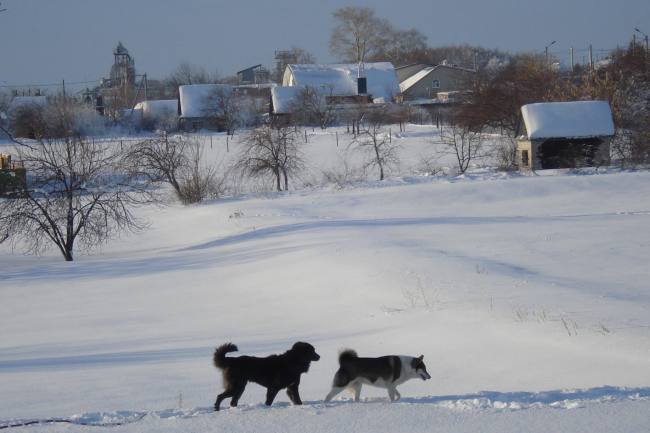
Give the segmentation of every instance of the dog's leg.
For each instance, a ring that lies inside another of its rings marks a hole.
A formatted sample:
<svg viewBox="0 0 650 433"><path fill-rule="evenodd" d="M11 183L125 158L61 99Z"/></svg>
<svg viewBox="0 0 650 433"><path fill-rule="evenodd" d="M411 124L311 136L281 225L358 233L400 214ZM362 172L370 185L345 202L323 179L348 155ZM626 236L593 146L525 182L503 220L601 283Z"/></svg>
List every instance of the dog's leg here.
<svg viewBox="0 0 650 433"><path fill-rule="evenodd" d="M299 382L296 383L291 385L287 388L287 394L293 404L298 405L302 405L302 402L299 395Z"/></svg>
<svg viewBox="0 0 650 433"><path fill-rule="evenodd" d="M268 406L271 406L276 396L279 391L279 389L273 388L267 388L267 393L266 400L265 404Z"/></svg>
<svg viewBox="0 0 650 433"><path fill-rule="evenodd" d="M388 388L387 388L390 401L395 401L400 397L397 397L399 394L396 389L393 385L389 385Z"/></svg>
<svg viewBox="0 0 650 433"><path fill-rule="evenodd" d="M334 377L331 390L325 398L326 402L330 401L347 387L350 382L350 378L343 369L339 369L336 373Z"/></svg>
<svg viewBox="0 0 650 433"><path fill-rule="evenodd" d="M360 395L362 387L362 383L358 382L354 382L354 383L349 384L348 389L352 392L355 403L360 401Z"/></svg>
<svg viewBox="0 0 650 433"><path fill-rule="evenodd" d="M226 398L232 397L234 395L233 390L229 388L230 389L227 389L222 393L218 395L215 403L214 406L215 411L219 411L221 402Z"/></svg>
<svg viewBox="0 0 650 433"><path fill-rule="evenodd" d="M397 400L401 399L401 395L397 389L398 388L394 387L394 391L396 395L397 398L395 399Z"/></svg>
<svg viewBox="0 0 650 433"><path fill-rule="evenodd" d="M341 387L333 386L331 390L325 398L325 402L329 402L330 401L337 395L342 392L345 388L346 387Z"/></svg>
<svg viewBox="0 0 650 433"><path fill-rule="evenodd" d="M230 404L231 407L237 407L239 399L240 399L245 389L246 385L246 383L242 383L244 384L240 384L234 389L232 398Z"/></svg>

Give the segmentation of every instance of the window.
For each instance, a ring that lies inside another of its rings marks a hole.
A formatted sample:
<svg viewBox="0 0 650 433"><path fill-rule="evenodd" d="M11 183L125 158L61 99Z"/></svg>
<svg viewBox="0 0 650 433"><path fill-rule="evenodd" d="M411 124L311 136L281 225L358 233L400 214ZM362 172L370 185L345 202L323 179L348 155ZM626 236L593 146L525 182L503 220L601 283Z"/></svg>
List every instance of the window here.
<svg viewBox="0 0 650 433"><path fill-rule="evenodd" d="M522 150L521 155L521 161L523 166L528 167L529 165L529 154L528 150Z"/></svg>
<svg viewBox="0 0 650 433"><path fill-rule="evenodd" d="M432 83L432 87L437 89L440 88L440 84L439 80L433 80Z"/></svg>

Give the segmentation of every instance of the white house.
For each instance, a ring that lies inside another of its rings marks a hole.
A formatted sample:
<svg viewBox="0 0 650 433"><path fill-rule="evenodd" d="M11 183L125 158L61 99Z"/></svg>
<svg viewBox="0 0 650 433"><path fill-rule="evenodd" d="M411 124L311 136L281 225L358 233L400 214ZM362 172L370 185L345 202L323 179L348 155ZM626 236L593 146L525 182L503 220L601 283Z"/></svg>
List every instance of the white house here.
<svg viewBox="0 0 650 433"><path fill-rule="evenodd" d="M161 126L161 122L167 127L175 127L178 122L178 100L174 99L170 100L148 100L137 103L134 108L134 112L142 123L144 127L152 127Z"/></svg>
<svg viewBox="0 0 650 433"><path fill-rule="evenodd" d="M358 64L289 64L285 70L282 85L286 87L299 86L310 87L316 90L321 89L333 96L354 96L359 95L358 88ZM367 94L372 100L383 99L383 101L392 101L401 93L394 66L388 62L378 62L376 63L364 63L364 74L367 85Z"/></svg>

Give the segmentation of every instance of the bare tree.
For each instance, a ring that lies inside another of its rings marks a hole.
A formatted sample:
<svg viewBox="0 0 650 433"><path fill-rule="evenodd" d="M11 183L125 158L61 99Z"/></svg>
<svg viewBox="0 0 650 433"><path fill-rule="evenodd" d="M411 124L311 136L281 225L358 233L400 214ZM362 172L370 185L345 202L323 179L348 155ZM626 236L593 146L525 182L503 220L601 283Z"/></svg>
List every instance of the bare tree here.
<svg viewBox="0 0 650 433"><path fill-rule="evenodd" d="M492 152L491 152L498 167L498 169L506 171L514 170L518 167L517 156L517 143L515 138L505 135L499 136L499 138Z"/></svg>
<svg viewBox="0 0 650 433"><path fill-rule="evenodd" d="M183 85L202 84L214 83L219 79L218 74L210 75L203 67L186 62L183 62L171 73L167 80L177 86Z"/></svg>
<svg viewBox="0 0 650 433"><path fill-rule="evenodd" d="M164 85L166 89L165 93L174 97L178 97L178 89L181 85L204 84L216 83L220 79L218 71L216 71L212 74L206 71L203 67L192 64L188 62L182 62L164 81Z"/></svg>
<svg viewBox="0 0 650 433"><path fill-rule="evenodd" d="M264 176L270 174L274 177L277 191L282 191L282 183L284 183L284 190L288 190L288 181L289 175L293 175L303 167L303 161L298 146L298 134L295 128L286 126L272 127L267 125L250 131L242 140L243 145L237 165L244 173L254 177Z"/></svg>
<svg viewBox="0 0 650 433"><path fill-rule="evenodd" d="M427 37L417 29L403 30L397 30L389 28L387 33L383 35L383 43L376 51L369 56L369 60L384 61L390 61L396 66L404 65L415 62L411 61L427 49Z"/></svg>
<svg viewBox="0 0 650 433"><path fill-rule="evenodd" d="M271 77L272 81L279 83L282 83L283 77L287 64L311 64L316 63L316 59L314 55L308 51L300 47L292 46L289 50L281 52L281 58L276 57L277 61Z"/></svg>
<svg viewBox="0 0 650 433"><path fill-rule="evenodd" d="M358 133L352 144L362 151L367 154L366 169L376 167L379 171L379 180L384 180L385 176L385 171L390 167L397 164L399 160L397 152L399 148L398 144L393 144L390 136L385 130L384 126L389 118L389 114L387 106L380 108L371 110L364 114L363 119L359 127Z"/></svg>
<svg viewBox="0 0 650 433"><path fill-rule="evenodd" d="M207 96L204 115L209 118L212 118L219 127L225 129L228 135L233 135L237 127L242 124L244 112L244 100L234 88L227 86L218 86L211 94Z"/></svg>
<svg viewBox="0 0 650 433"><path fill-rule="evenodd" d="M443 127L440 133L440 140L446 147L442 153L452 154L456 159L458 169L461 174L467 170L471 162L482 156L482 150L484 138L481 130L477 131L465 125L461 125L452 123Z"/></svg>
<svg viewBox="0 0 650 433"><path fill-rule="evenodd" d="M495 70L484 70L477 74L472 90L465 104L461 104L455 115L456 121L468 126L472 129L476 130L488 127L506 134L514 138L522 134L523 120L521 113L521 106L529 103L553 100L558 100L557 93L553 90L558 78L558 73L547 66L544 58L536 55L522 54L512 58L510 62Z"/></svg>
<svg viewBox="0 0 650 433"><path fill-rule="evenodd" d="M0 112L6 113L5 112L7 111L10 104L12 98L8 92L0 91Z"/></svg>
<svg viewBox="0 0 650 433"><path fill-rule="evenodd" d="M298 93L291 105L290 111L294 113L294 117L301 125L310 125L317 124L321 129L325 129L333 123L336 119L336 112L334 106L328 102L328 98L333 94L333 86L328 86L327 88L315 89L311 87L306 87Z"/></svg>
<svg viewBox="0 0 650 433"><path fill-rule="evenodd" d="M28 144L16 141L18 158L23 162L28 173L27 188L20 192L15 198L0 200L0 225L6 230L7 238L14 246L36 253L52 245L56 246L67 261L72 261L75 247L79 241L84 248L93 248L123 231L138 231L146 225L133 215L133 207L146 201L146 195L140 190L138 182L124 168L122 151L112 143L96 141L80 133L70 121L70 112L74 112L74 103L68 100L62 100L47 108L52 111L52 122L60 122L55 128L67 126L67 133L62 137L37 136L35 142Z"/></svg>
<svg viewBox="0 0 650 433"><path fill-rule="evenodd" d="M316 62L316 57L310 52L305 49L293 45L289 51L296 64L312 64Z"/></svg>
<svg viewBox="0 0 650 433"><path fill-rule="evenodd" d="M190 163L188 152L189 142L185 136L171 136L164 131L155 137L137 143L129 149L127 157L128 165L132 174L138 177L144 177L151 182L165 182L171 185L175 192L180 195L183 172L189 167Z"/></svg>
<svg viewBox="0 0 650 433"><path fill-rule="evenodd" d="M25 104L25 105L18 107L11 112L8 119L11 126L12 134L17 137L28 138L34 138L44 133L45 124L44 111L44 107L37 104Z"/></svg>
<svg viewBox="0 0 650 433"><path fill-rule="evenodd" d="M206 199L219 197L223 191L225 176L219 177L217 167L206 164L204 154L200 143L183 135L170 135L162 131L156 137L138 142L128 151L127 160L130 172L133 176L144 179L151 183L168 183L173 189L179 200L185 204L196 203Z"/></svg>
<svg viewBox="0 0 650 433"><path fill-rule="evenodd" d="M215 199L220 197L224 190L225 176L219 176L217 167L206 164L203 150L199 142L192 140L185 149L189 163L186 168L181 179L178 194L179 199L185 204L189 204L198 203L207 199Z"/></svg>
<svg viewBox="0 0 650 433"><path fill-rule="evenodd" d="M330 38L330 52L344 61L357 62L364 62L366 58L372 56L381 51L386 41L386 37L391 31L390 25L387 21L376 16L373 9L366 7L355 7L350 6L337 9L333 14L336 24Z"/></svg>

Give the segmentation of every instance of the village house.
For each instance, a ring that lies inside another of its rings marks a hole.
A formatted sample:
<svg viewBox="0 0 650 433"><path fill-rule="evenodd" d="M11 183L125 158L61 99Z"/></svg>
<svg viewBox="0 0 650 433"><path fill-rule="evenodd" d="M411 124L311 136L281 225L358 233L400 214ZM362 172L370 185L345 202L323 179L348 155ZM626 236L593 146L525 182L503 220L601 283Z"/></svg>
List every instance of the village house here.
<svg viewBox="0 0 650 433"><path fill-rule="evenodd" d="M217 130L222 129L215 119L211 115L212 110L210 108L215 102L211 100L219 93L228 94L232 93L232 86L225 84L198 84L196 85L184 85L179 87L179 105L180 109L179 124L179 128L186 131L198 130L204 128Z"/></svg>
<svg viewBox="0 0 650 433"><path fill-rule="evenodd" d="M445 61L437 66L422 64L417 64L407 65L396 69L400 88L404 101L418 101L431 103L440 102L436 100L441 96L448 102L455 102L454 97L471 89L472 82L475 76L475 71L450 64Z"/></svg>
<svg viewBox="0 0 650 433"><path fill-rule="evenodd" d="M605 101L577 101L573 102L555 102L524 105L521 109L527 135L518 138L517 158L521 170L531 170L567 168L608 165L610 161L610 141L615 132L610 105Z"/></svg>
<svg viewBox="0 0 650 433"><path fill-rule="evenodd" d="M283 75L282 86L272 89L271 113L277 115L289 114L295 106L295 102L301 93L308 89L323 99L324 103L342 110L349 106L360 104L380 104L399 101L401 97L397 78L394 66L387 62L365 63L361 77L359 77L359 64L291 64L287 66Z"/></svg>
<svg viewBox="0 0 650 433"><path fill-rule="evenodd" d="M238 71L237 74L238 84L242 85L261 84L266 84L270 82L270 72L260 64Z"/></svg>
<svg viewBox="0 0 650 433"><path fill-rule="evenodd" d="M274 85L268 84L255 84L234 86L227 84L208 84L184 85L179 87L179 129L187 131L191 131L205 128L219 131L223 131L227 129L225 122L220 113L225 109L225 105L236 104L237 122L241 126L256 124L259 116L269 111L270 92Z"/></svg>
<svg viewBox="0 0 650 433"><path fill-rule="evenodd" d="M175 99L169 100L148 100L137 103L133 110L134 116L144 129L155 129L161 127L166 130L175 129L178 124L179 101Z"/></svg>

